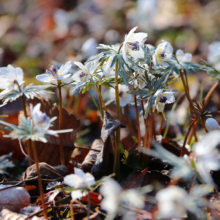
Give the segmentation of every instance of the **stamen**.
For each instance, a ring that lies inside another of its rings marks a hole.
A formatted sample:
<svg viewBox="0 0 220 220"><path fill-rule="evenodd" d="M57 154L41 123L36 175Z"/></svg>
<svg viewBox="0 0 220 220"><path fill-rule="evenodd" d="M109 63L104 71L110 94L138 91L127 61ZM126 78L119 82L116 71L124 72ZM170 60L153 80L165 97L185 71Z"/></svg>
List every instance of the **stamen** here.
<svg viewBox="0 0 220 220"><path fill-rule="evenodd" d="M167 97L163 96L161 97L160 98L159 102L164 103L166 103L167 99Z"/></svg>
<svg viewBox="0 0 220 220"><path fill-rule="evenodd" d="M55 77L57 77L58 68L54 65L52 65L47 72Z"/></svg>
<svg viewBox="0 0 220 220"><path fill-rule="evenodd" d="M134 42L128 42L128 44L129 48L133 51L139 51L140 50L139 43L138 41Z"/></svg>
<svg viewBox="0 0 220 220"><path fill-rule="evenodd" d="M122 91L119 92L119 97L121 97L122 99L124 92Z"/></svg>
<svg viewBox="0 0 220 220"><path fill-rule="evenodd" d="M82 72L79 73L79 78L84 78L86 75L86 73Z"/></svg>

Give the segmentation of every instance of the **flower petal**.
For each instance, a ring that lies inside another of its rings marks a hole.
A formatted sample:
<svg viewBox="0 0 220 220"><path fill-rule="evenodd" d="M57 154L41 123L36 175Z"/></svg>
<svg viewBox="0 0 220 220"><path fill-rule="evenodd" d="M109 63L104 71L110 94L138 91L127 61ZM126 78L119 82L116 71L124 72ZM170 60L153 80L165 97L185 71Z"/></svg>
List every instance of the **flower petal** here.
<svg viewBox="0 0 220 220"><path fill-rule="evenodd" d="M75 190L71 192L71 195L72 199L79 199L87 194L81 190Z"/></svg>
<svg viewBox="0 0 220 220"><path fill-rule="evenodd" d="M66 65L62 65L59 70L59 75L62 74L64 75L68 73L70 70L72 66L71 61L69 61L64 64Z"/></svg>
<svg viewBox="0 0 220 220"><path fill-rule="evenodd" d="M134 40L140 42L140 43L144 43L144 42L146 39L148 35L147 33L139 32L140 33L135 33L133 34Z"/></svg>
<svg viewBox="0 0 220 220"><path fill-rule="evenodd" d="M124 42L122 48L122 55L125 62L128 62L127 55L126 46L127 48L126 42Z"/></svg>
<svg viewBox="0 0 220 220"><path fill-rule="evenodd" d="M45 74L47 73L39 75L38 76L37 74L36 79L42 82L50 82L57 79L54 78L56 77L54 77L50 74Z"/></svg>
<svg viewBox="0 0 220 220"><path fill-rule="evenodd" d="M84 176L84 181L88 187L89 186L95 184L95 179L93 175L89 173L86 173Z"/></svg>
<svg viewBox="0 0 220 220"><path fill-rule="evenodd" d="M84 178L85 174L83 170L75 167L74 170L75 174L81 177L82 178Z"/></svg>
<svg viewBox="0 0 220 220"><path fill-rule="evenodd" d="M87 71L85 67L82 63L75 61L74 64L76 65L82 70L86 72L87 72Z"/></svg>
<svg viewBox="0 0 220 220"><path fill-rule="evenodd" d="M83 179L79 176L75 174L71 174L64 177L64 183L69 186L73 188L78 188L82 186L83 184Z"/></svg>
<svg viewBox="0 0 220 220"><path fill-rule="evenodd" d="M132 28L126 37L126 40L124 41L129 41L131 39L129 39L133 34L138 27L137 25L136 27Z"/></svg>

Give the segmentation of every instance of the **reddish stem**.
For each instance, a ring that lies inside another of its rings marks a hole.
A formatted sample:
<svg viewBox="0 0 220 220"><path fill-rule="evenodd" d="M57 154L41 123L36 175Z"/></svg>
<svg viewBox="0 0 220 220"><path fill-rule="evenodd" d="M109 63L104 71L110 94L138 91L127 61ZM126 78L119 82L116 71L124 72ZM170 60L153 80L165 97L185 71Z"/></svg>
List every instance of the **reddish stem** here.
<svg viewBox="0 0 220 220"><path fill-rule="evenodd" d="M139 117L137 105L137 99L135 94L134 96L135 105L136 117L137 121L138 135L138 151L140 154L141 146L141 139L140 126Z"/></svg>
<svg viewBox="0 0 220 220"><path fill-rule="evenodd" d="M181 157L184 155L186 142L190 132L193 126L196 121L195 119L194 122L193 120L189 128L185 137L183 145L180 156Z"/></svg>
<svg viewBox="0 0 220 220"><path fill-rule="evenodd" d="M36 141L32 141L32 148L34 156L34 159L36 164L36 168L38 176L38 182L40 194L41 199L42 203L43 211L44 215L44 219L48 219L47 216L47 211L44 198L44 194L43 189L41 177L39 166L39 163L36 149L35 142Z"/></svg>
<svg viewBox="0 0 220 220"><path fill-rule="evenodd" d="M58 83L59 99L59 128L61 131L62 127L62 100L61 89L60 82ZM64 149L63 142L63 134L59 134L60 140L60 153L61 165L65 165Z"/></svg>

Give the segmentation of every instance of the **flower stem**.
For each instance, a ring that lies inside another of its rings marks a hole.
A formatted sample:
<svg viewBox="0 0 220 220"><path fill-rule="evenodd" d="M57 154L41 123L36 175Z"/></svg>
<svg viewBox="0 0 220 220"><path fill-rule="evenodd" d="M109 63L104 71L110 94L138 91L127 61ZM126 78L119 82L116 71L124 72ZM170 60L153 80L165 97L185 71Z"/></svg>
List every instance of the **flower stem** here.
<svg viewBox="0 0 220 220"><path fill-rule="evenodd" d="M145 126L147 126L147 119L144 118L145 115L144 102L145 101L141 100L141 104L143 113L144 123L145 121Z"/></svg>
<svg viewBox="0 0 220 220"><path fill-rule="evenodd" d="M61 131L62 127L62 102L61 87L61 82L59 79L58 83L59 99L59 128ZM65 165L64 149L63 142L63 134L59 134L60 140L60 153L61 165Z"/></svg>
<svg viewBox="0 0 220 220"><path fill-rule="evenodd" d="M33 163L31 159L29 158L33 158L33 153L31 147L31 140L29 140L31 139L27 140L27 152L29 159L29 165L30 167ZM23 93L21 97L20 96L21 100L22 106L24 114L24 115L27 119L27 112L25 104L25 98ZM18 82L15 80L14 82L18 87L19 91L22 92L21 89L21 88Z"/></svg>
<svg viewBox="0 0 220 220"><path fill-rule="evenodd" d="M185 78L186 88L187 86L187 91L189 91L189 87L188 82L186 71L184 71ZM192 131L194 135L195 141L197 142L196 130L195 125L194 126L193 124ZM190 106L189 110L190 108L190 113L192 119L193 117L193 113L191 105Z"/></svg>
<svg viewBox="0 0 220 220"><path fill-rule="evenodd" d="M213 93L218 86L219 84L219 82L215 82L215 83L211 88L205 98L205 101L204 105L205 107L208 102ZM193 132L191 132L188 142L189 145L191 141L193 136ZM195 126L194 126L196 130L197 124L198 126L199 121L196 121Z"/></svg>
<svg viewBox="0 0 220 220"><path fill-rule="evenodd" d="M101 116L102 114L102 113L98 105L93 97L89 91L88 92L88 93L93 101L93 102L98 110L100 114Z"/></svg>
<svg viewBox="0 0 220 220"><path fill-rule="evenodd" d="M193 122L192 120L190 127L189 127L185 137L181 152L180 157L182 157L184 155L186 142L188 137L191 130L194 125L194 124L196 121L195 119Z"/></svg>
<svg viewBox="0 0 220 220"><path fill-rule="evenodd" d="M73 204L75 201L73 198L70 202L70 206L71 216L71 220L75 220L74 215L74 210L72 206L73 206Z"/></svg>
<svg viewBox="0 0 220 220"><path fill-rule="evenodd" d="M137 103L137 99L135 94L134 96L135 105L136 117L137 122L138 134L138 153L140 153L141 147L141 139L140 126L139 117Z"/></svg>
<svg viewBox="0 0 220 220"><path fill-rule="evenodd" d="M137 136L136 135L133 127L130 119L128 113L128 105L126 105L125 108L125 116L130 130L133 137Z"/></svg>
<svg viewBox="0 0 220 220"><path fill-rule="evenodd" d="M101 94L101 85L99 85L98 87L97 85L97 89L99 96L99 101L100 109L102 117L103 118L104 118L104 114L103 107L105 111L107 111L104 101Z"/></svg>
<svg viewBox="0 0 220 220"><path fill-rule="evenodd" d="M88 195L88 207L87 214L87 218L90 219L89 217L90 215L90 208L91 204L89 191L87 197Z"/></svg>
<svg viewBox="0 0 220 220"><path fill-rule="evenodd" d="M120 166L119 168L120 162L119 164L120 156L120 127L118 127L116 131L115 149L114 162L114 169L113 171L117 176L118 177L120 170L119 172ZM120 122L121 120L120 103L119 96L118 81L118 77L115 76L115 93L116 104L117 118ZM116 76L116 74L118 70L118 59L116 62L115 74Z"/></svg>
<svg viewBox="0 0 220 220"><path fill-rule="evenodd" d="M44 215L44 219L48 219L47 216L47 211L44 198L44 194L43 189L41 177L39 166L38 158L35 144L35 141L32 141L32 148L34 156L35 164L36 164L36 168L38 176L38 182L40 194L41 199L42 203L43 211Z"/></svg>
<svg viewBox="0 0 220 220"><path fill-rule="evenodd" d="M154 120L153 117L154 117L152 108L151 107L149 118L150 122L149 120L150 126L148 140L147 149L150 150L151 145L151 141L153 133L153 124Z"/></svg>
<svg viewBox="0 0 220 220"><path fill-rule="evenodd" d="M120 126L119 126L116 131L115 149L114 156L114 164L113 171L116 175L118 179L120 176ZM117 75L119 63L117 59L115 69L115 94L116 104L117 118L120 122L121 120L121 114L120 103L119 96L118 81L118 77ZM118 50L118 55L120 52L120 50L123 44L122 42Z"/></svg>
<svg viewBox="0 0 220 220"><path fill-rule="evenodd" d="M98 87L97 85L97 89L99 94L99 102L101 111L102 119L104 116L103 107L102 103L102 99L101 96L102 98L101 93L101 85L99 85Z"/></svg>
<svg viewBox="0 0 220 220"><path fill-rule="evenodd" d="M161 121L159 131L158 130L158 135L161 135L163 126L164 118L162 114L161 117Z"/></svg>
<svg viewBox="0 0 220 220"><path fill-rule="evenodd" d="M186 70L182 69L181 68L180 73L181 79L184 87L185 93L190 105L191 106L193 111L195 110L193 103L190 97L189 90L187 87L187 85L184 78L184 71Z"/></svg>

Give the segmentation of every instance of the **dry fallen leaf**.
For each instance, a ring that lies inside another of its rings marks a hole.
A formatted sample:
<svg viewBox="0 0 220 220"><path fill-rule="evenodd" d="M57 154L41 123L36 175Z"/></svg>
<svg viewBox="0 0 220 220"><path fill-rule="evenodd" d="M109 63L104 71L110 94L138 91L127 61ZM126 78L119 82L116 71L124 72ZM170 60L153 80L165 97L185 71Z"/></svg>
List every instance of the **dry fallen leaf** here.
<svg viewBox="0 0 220 220"><path fill-rule="evenodd" d="M73 129L73 131L71 132L66 133L62 134L63 136L64 152L66 165L68 162L74 149L75 148L74 143L76 139L76 133L77 131L80 127L80 122L73 114L69 114L63 107L62 114L62 129ZM41 162L45 162L53 166L59 165L60 163L60 153L59 148L60 142L59 137L52 136L48 136L48 143L38 142L36 142L36 146L38 154L39 161ZM37 103L41 103L41 111L44 112L51 118L56 116L57 118L54 122L53 126L50 128L53 130L60 130L59 127L59 111L56 105L55 105L50 101L52 100L44 100L43 97L40 101L39 99L34 99L28 100L28 106L31 102L31 104L36 105ZM30 117L30 113L28 109L28 114Z"/></svg>
<svg viewBox="0 0 220 220"><path fill-rule="evenodd" d="M51 179L61 178L69 174L69 172L65 166L64 165L61 165L57 167L53 167L45 163L39 163L39 165L41 176L42 176L46 178ZM34 163L32 166L28 167L24 174L23 175L22 180L33 179L31 178L37 177L37 173L36 166ZM62 169L60 169L61 166L64 168Z"/></svg>
<svg viewBox="0 0 220 220"><path fill-rule="evenodd" d="M82 164L82 168L84 172L91 172L91 169L96 160L97 156L102 149L103 147L103 141L99 139L95 139L91 147L92 150L90 150L86 157L85 158Z"/></svg>
<svg viewBox="0 0 220 220"><path fill-rule="evenodd" d="M0 185L0 211L1 210L4 208L5 208L11 211L19 212L20 210L21 209L29 205L30 203L30 196L28 192L22 187L14 187L7 189L5 189L4 188L11 186L12 185Z"/></svg>
<svg viewBox="0 0 220 220"><path fill-rule="evenodd" d="M118 120L114 118L106 111L105 111L104 115L103 126L101 130L101 138L103 142L103 146L100 152L97 156L96 160L92 167L91 171L95 173L99 173L99 175L106 175L110 167L109 166L109 156L111 144L110 138L110 134L111 134L119 127L120 127L124 128L125 126ZM109 171L112 172L112 171L113 170Z"/></svg>
<svg viewBox="0 0 220 220"><path fill-rule="evenodd" d="M2 219L5 220L23 220L27 218L27 216L25 215L19 214L11 211L7 209L3 209L2 212ZM37 217L35 216L31 218L28 219L35 220L42 220L45 218L41 217Z"/></svg>

